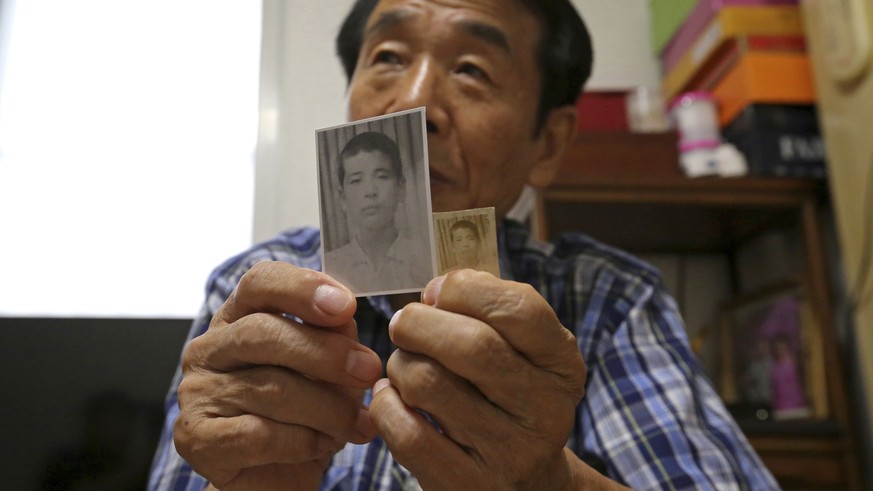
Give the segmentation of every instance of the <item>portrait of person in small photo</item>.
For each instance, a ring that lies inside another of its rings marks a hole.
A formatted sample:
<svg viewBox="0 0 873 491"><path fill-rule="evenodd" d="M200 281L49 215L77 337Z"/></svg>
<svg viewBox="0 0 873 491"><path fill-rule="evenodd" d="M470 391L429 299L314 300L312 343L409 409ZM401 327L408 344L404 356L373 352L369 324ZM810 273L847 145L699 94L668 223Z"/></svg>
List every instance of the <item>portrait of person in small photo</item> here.
<svg viewBox="0 0 873 491"><path fill-rule="evenodd" d="M453 225L450 230L452 248L456 258L457 268L479 269L480 265L480 260L479 256L481 240L476 225L467 220L460 220Z"/></svg>
<svg viewBox="0 0 873 491"><path fill-rule="evenodd" d="M497 252L496 231L494 213L494 208L481 208L456 212L434 213L434 219L437 241L439 272L441 274L463 269L471 269L485 271L499 277L499 261Z"/></svg>
<svg viewBox="0 0 873 491"><path fill-rule="evenodd" d="M324 250L324 271L343 283L357 295L408 292L422 290L435 275L435 262L432 237L431 216L423 117L423 110L419 109L317 131L318 146L322 239Z"/></svg>

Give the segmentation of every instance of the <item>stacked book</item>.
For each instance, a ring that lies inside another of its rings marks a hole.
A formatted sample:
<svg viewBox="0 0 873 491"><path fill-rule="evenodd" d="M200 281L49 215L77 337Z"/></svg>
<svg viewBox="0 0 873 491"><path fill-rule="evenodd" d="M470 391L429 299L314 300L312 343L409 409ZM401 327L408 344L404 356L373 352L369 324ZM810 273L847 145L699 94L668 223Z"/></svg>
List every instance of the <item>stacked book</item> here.
<svg viewBox="0 0 873 491"><path fill-rule="evenodd" d="M802 15L797 0L697 0L696 4L675 30L659 53L663 77L661 90L668 101L688 91L710 91L718 105L719 119L723 138L736 146L746 157L752 175L807 177L824 177L824 151L815 108L815 96L810 61L806 48ZM652 0L652 9L662 4ZM653 11L653 19L660 15Z"/></svg>

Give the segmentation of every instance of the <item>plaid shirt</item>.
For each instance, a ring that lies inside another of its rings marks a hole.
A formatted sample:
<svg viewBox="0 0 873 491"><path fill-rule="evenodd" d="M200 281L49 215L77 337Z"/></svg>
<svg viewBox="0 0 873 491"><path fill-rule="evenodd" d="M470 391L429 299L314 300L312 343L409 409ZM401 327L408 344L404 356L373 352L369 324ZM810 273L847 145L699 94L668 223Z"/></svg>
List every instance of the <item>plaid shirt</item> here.
<svg viewBox="0 0 873 491"><path fill-rule="evenodd" d="M549 245L533 240L525 227L508 219L498 233L503 277L532 284L551 304L563 324L574 332L588 368L586 394L579 406L568 445L580 458L612 478L635 489L779 489L726 410L690 349L683 323L656 270L634 258L580 234L564 235ZM247 270L259 260L276 260L318 270L321 266L319 230L307 228L287 232L227 261L215 270L208 281L206 303L192 327L189 339L204 333L211 318ZM322 482L322 490L396 490L419 489L416 479L393 458L379 437L365 445L348 444L333 460ZM178 414L177 390L181 375L178 369L166 401L166 421L150 475L149 490L200 490L207 484L177 453L172 442L172 426ZM386 297L375 297L360 303L357 317L360 340L375 350L385 362L394 348L387 335L387 323L393 313Z"/></svg>

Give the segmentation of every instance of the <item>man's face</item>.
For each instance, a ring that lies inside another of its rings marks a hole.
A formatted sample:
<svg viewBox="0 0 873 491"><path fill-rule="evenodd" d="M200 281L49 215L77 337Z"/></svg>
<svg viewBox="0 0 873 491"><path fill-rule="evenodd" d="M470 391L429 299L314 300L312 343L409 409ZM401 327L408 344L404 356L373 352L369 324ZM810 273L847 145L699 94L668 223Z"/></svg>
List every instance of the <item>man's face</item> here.
<svg viewBox="0 0 873 491"><path fill-rule="evenodd" d="M387 226L393 226L395 213L401 193L399 176L395 173L389 157L381 152L363 152L344 158L343 163L345 173L342 185L342 205L350 222L357 227L380 231Z"/></svg>
<svg viewBox="0 0 873 491"><path fill-rule="evenodd" d="M534 134L540 87L540 78L535 56L540 27L536 18L522 6L511 0L381 0L369 18L356 70L349 89L349 118L354 120L422 106L427 108L430 178L434 211L446 211L493 206L502 217L515 202L534 165L541 139Z"/></svg>
<svg viewBox="0 0 873 491"><path fill-rule="evenodd" d="M458 259L467 263L476 261L478 258L478 253L479 241L475 234L470 230L466 228L458 228L452 232L452 246L455 254Z"/></svg>

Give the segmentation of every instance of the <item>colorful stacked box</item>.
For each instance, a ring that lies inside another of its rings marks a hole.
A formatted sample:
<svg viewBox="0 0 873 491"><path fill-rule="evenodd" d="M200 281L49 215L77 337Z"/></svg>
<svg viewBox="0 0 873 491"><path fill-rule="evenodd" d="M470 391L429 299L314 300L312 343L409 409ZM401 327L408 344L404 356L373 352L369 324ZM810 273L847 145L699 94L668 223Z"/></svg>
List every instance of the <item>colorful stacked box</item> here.
<svg viewBox="0 0 873 491"><path fill-rule="evenodd" d="M652 45L656 53L661 53L666 47L669 42L696 5L696 0L651 0L651 6L650 11L652 16L651 21Z"/></svg>
<svg viewBox="0 0 873 491"><path fill-rule="evenodd" d="M824 167L824 155L819 151L779 152L772 149L787 148L789 139L804 148L820 149L821 143L815 111L815 95L809 58L806 49L802 17L797 0L699 0L660 52L660 58L663 75L662 90L666 99L672 100L682 93L693 91L707 91L712 93L719 108L719 122L725 140L736 145L746 155L752 174L809 177L822 177ZM781 112L801 117L802 125L779 126L790 123Z"/></svg>
<svg viewBox="0 0 873 491"><path fill-rule="evenodd" d="M789 36L803 36L802 22L797 0L698 0L696 5L671 39L661 53L661 65L665 78L665 93L672 98L681 91L686 91L683 86L689 83L689 79L704 61L721 45L738 35Z"/></svg>

